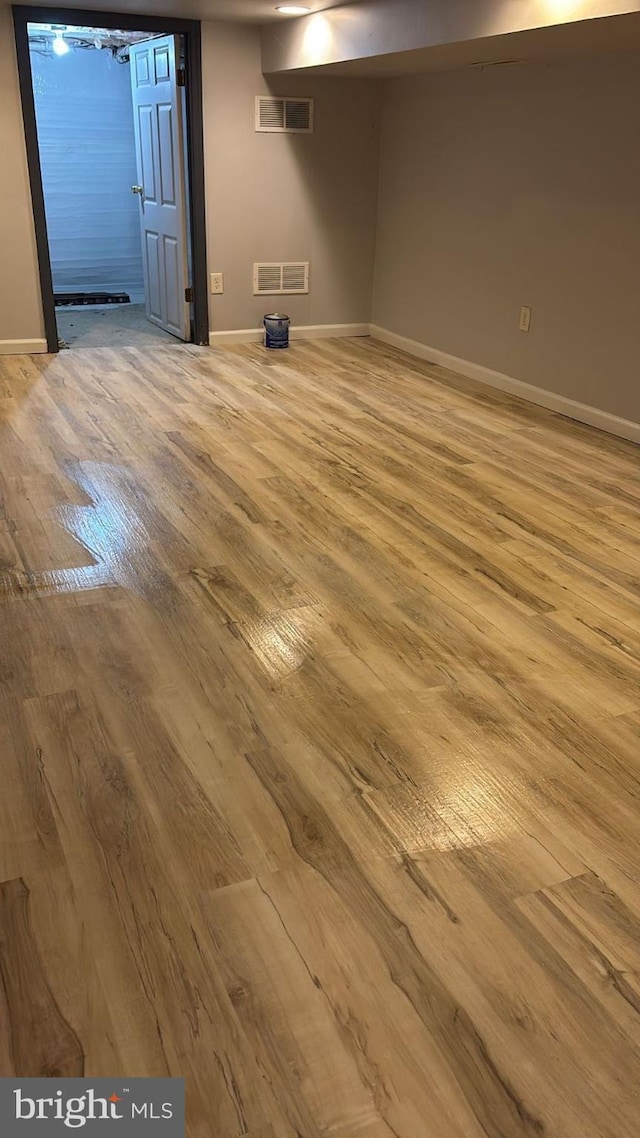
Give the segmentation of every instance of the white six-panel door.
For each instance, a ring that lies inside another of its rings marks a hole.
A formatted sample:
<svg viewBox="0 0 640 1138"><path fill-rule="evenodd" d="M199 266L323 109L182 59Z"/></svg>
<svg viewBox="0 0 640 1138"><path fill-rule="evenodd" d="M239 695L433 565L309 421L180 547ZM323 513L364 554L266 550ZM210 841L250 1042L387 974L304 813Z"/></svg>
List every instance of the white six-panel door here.
<svg viewBox="0 0 640 1138"><path fill-rule="evenodd" d="M138 43L130 47L130 62L138 179L138 185L132 189L139 197L143 260L146 295L146 309L149 320L183 340L189 339L189 305L184 296L188 283L186 210L181 92L177 83L179 54L177 37L170 35Z"/></svg>

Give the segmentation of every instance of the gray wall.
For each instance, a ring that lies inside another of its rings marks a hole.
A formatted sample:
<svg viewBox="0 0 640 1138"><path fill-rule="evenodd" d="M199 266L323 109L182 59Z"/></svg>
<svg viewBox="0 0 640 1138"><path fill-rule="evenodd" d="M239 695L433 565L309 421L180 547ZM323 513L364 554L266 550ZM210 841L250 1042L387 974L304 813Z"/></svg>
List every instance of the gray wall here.
<svg viewBox="0 0 640 1138"><path fill-rule="evenodd" d="M399 334L537 386L636 421L640 420L640 141L640 56L634 55L394 80L385 86L373 322ZM517 331L521 304L534 308L530 334Z"/></svg>
<svg viewBox="0 0 640 1138"><path fill-rule="evenodd" d="M0 201L2 205L0 212L0 342L40 338L44 336L30 194L27 172L23 125L19 99L11 9L0 7Z"/></svg>
<svg viewBox="0 0 640 1138"><path fill-rule="evenodd" d="M298 325L370 321L377 195L379 123L379 86L373 81L291 78L268 84L261 72L260 35L257 27L226 24L205 24L203 48L208 248L209 270L224 272L225 294L210 298L212 330L258 327L265 311L284 308ZM314 135L267 135L254 132L254 96L270 92L316 98ZM308 297L252 297L252 266L255 261L310 260L312 288Z"/></svg>

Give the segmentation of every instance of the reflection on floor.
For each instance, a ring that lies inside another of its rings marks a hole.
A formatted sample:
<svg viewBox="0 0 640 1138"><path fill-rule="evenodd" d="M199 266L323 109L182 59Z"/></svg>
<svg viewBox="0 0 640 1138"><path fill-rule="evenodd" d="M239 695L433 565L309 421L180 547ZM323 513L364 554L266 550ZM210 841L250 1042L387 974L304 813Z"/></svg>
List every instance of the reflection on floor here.
<svg viewBox="0 0 640 1138"><path fill-rule="evenodd" d="M173 345L179 342L175 337L154 325L147 319L144 305L128 304L120 305L73 307L56 308L58 335L68 346L76 348L133 347L157 346L162 342Z"/></svg>
<svg viewBox="0 0 640 1138"><path fill-rule="evenodd" d="M213 350L188 345L0 359L0 1076L184 1076L188 1138L634 1138L640 1136L640 681L640 472L636 447L366 339L301 343L270 354L259 343Z"/></svg>

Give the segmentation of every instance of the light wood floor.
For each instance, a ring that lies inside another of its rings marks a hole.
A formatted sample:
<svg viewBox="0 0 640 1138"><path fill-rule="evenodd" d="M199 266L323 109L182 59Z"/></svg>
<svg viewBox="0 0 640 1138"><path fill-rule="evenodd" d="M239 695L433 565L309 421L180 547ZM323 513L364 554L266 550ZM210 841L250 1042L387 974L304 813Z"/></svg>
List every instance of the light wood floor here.
<svg viewBox="0 0 640 1138"><path fill-rule="evenodd" d="M305 344L268 356L258 345L214 352L187 347L84 351L0 361L0 680L0 1074L185 1075L190 1138L636 1138L640 1131L640 467L636 448L364 340Z"/></svg>

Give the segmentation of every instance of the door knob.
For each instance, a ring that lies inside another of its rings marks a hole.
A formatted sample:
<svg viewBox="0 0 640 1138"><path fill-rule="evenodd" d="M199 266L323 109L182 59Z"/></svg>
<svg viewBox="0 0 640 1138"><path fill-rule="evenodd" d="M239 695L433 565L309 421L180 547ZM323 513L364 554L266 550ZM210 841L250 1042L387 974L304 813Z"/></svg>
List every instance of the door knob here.
<svg viewBox="0 0 640 1138"><path fill-rule="evenodd" d="M132 193L142 195L144 191L143 186L139 185L134 185L130 188Z"/></svg>

